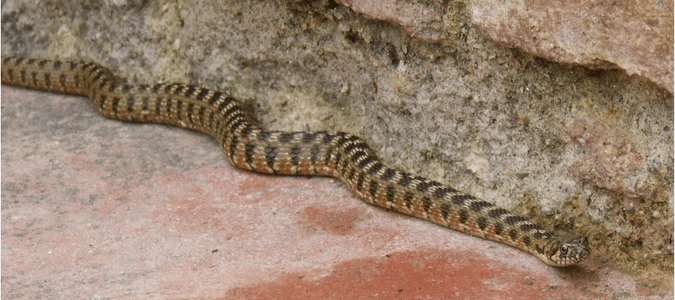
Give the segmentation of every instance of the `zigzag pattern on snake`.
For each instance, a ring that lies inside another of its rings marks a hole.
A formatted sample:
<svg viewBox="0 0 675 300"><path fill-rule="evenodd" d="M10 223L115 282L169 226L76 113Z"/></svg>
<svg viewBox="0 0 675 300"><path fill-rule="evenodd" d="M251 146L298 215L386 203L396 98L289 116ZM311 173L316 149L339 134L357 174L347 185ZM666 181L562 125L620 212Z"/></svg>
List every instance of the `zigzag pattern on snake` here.
<svg viewBox="0 0 675 300"><path fill-rule="evenodd" d="M503 243L531 253L549 265L562 267L576 264L589 256L590 252L585 238L573 233L548 231L526 219L487 202L440 183L385 166L377 157L375 153L361 138L345 132L290 132L265 130L250 111L237 100L221 92L184 84L131 85L122 82L106 68L95 63L7 57L2 56L2 83L22 87L52 92L87 96L102 115L115 120L166 124L203 132L215 138L229 161L236 167L261 173L283 175L330 176L343 181L361 198L371 204L396 211L479 237Z"/></svg>

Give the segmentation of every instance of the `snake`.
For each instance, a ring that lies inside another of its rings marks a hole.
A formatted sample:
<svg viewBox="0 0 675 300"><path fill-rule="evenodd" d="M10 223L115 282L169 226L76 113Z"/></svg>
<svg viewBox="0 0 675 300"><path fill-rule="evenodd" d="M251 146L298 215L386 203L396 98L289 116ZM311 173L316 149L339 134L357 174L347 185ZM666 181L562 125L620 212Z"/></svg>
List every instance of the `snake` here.
<svg viewBox="0 0 675 300"><path fill-rule="evenodd" d="M357 195L367 203L411 216L478 237L502 243L528 252L550 266L563 267L575 265L591 255L587 238L572 232L561 230L549 231L527 219L491 203L462 192L444 184L387 166L379 159L375 152L362 138L346 132L334 131L274 131L265 129L247 106L232 96L219 91L182 83L130 84L112 74L108 68L94 62L2 56L1 74L2 84L37 90L88 97L102 116L119 121L166 124L197 131L212 136L219 144L224 155L230 163L239 168L259 173L279 175L326 176L341 180Z"/></svg>

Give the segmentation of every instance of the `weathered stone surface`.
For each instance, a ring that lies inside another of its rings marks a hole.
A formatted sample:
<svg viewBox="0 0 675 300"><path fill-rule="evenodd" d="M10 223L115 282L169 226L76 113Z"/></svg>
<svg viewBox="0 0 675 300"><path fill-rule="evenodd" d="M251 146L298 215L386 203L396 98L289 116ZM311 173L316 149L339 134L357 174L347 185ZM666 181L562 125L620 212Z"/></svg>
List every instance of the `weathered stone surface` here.
<svg viewBox="0 0 675 300"><path fill-rule="evenodd" d="M581 144L585 155L571 166L570 170L579 181L610 190L631 198L651 199L656 189L654 175L647 171L649 169L642 156L637 149L636 145L616 129L603 122L598 121L590 122L583 120L576 120L568 130L569 138Z"/></svg>
<svg viewBox="0 0 675 300"><path fill-rule="evenodd" d="M621 68L629 74L645 78L673 93L673 0L643 2L638 1L580 0L562 2L542 0L500 1L486 0L467 1L470 23L488 38L505 46L521 49L538 56L562 63L580 64L592 68L606 69ZM465 5L461 2L425 2L385 0L380 1L366 0L343 0L342 3L369 18L388 21L404 28L411 36L431 42L454 42L455 33L465 34L461 17L457 19L458 9Z"/></svg>
<svg viewBox="0 0 675 300"><path fill-rule="evenodd" d="M446 29L446 25L444 21L445 15L444 2L428 1L429 2L418 1L408 1L386 0L377 1L367 0L345 0L339 2L357 12L363 14L368 18L387 21L402 27L409 35L431 42L439 42L443 40L443 33Z"/></svg>
<svg viewBox="0 0 675 300"><path fill-rule="evenodd" d="M565 1L529 0L514 1L472 0L470 6L473 26L489 38L509 47L515 47L558 62L579 64L594 68L622 68L629 74L644 77L673 93L673 0L642 1L586 0Z"/></svg>

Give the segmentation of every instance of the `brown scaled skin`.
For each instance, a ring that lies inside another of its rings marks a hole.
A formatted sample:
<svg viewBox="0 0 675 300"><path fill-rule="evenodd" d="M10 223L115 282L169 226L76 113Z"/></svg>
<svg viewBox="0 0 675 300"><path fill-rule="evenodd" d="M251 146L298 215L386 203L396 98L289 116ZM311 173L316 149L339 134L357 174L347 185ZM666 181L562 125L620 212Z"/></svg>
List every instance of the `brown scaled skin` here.
<svg viewBox="0 0 675 300"><path fill-rule="evenodd" d="M237 167L255 172L280 175L327 176L341 180L364 201L377 206L429 221L448 228L515 247L533 254L549 265L560 267L571 266L589 256L590 252L585 239L575 234L553 234L527 219L487 201L475 197L438 182L386 166L363 139L346 132L292 132L267 130L261 126L252 112L238 100L222 92L180 83L145 85L126 84L113 75L108 69L96 63L7 57L2 56L2 83L31 89L86 96L91 100L100 114L114 120L172 125L201 132L214 137L219 143L226 158Z"/></svg>

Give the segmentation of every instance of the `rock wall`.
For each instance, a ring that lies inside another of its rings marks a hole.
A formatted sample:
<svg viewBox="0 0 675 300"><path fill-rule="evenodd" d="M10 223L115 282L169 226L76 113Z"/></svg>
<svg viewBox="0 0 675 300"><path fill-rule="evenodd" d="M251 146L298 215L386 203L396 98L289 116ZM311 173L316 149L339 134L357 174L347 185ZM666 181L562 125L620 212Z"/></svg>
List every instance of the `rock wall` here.
<svg viewBox="0 0 675 300"><path fill-rule="evenodd" d="M431 1L423 4L418 2L384 0L380 1L346 0L341 2L370 18L387 21L399 25L414 37L431 42L444 42L454 37L450 33L459 30L455 18L459 7L467 6L471 25L487 38L507 47L517 48L541 57L563 63L576 64L595 69L621 69L632 75L649 80L673 94L673 1L635 1L580 0L563 2L542 0L526 1L485 1L481 0L445 2Z"/></svg>

